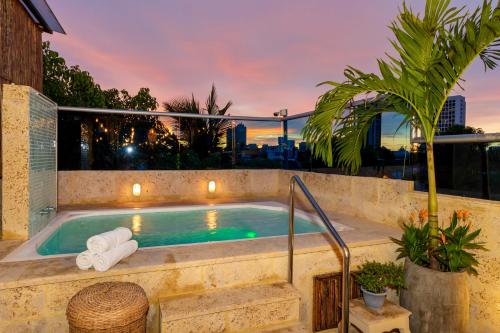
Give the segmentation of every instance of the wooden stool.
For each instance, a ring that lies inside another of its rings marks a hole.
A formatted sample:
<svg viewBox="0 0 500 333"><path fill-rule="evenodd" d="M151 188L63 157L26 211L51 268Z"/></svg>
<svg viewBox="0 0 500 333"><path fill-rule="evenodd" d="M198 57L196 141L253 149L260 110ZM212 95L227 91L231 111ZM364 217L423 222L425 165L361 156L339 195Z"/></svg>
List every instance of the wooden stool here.
<svg viewBox="0 0 500 333"><path fill-rule="evenodd" d="M371 309L366 306L362 298L358 298L350 301L350 306L349 315L350 323L364 333L376 333L389 332L394 329L398 329L402 333L410 333L409 324L409 318L411 312L400 306L386 300L382 308L378 310ZM340 322L339 329L343 326Z"/></svg>

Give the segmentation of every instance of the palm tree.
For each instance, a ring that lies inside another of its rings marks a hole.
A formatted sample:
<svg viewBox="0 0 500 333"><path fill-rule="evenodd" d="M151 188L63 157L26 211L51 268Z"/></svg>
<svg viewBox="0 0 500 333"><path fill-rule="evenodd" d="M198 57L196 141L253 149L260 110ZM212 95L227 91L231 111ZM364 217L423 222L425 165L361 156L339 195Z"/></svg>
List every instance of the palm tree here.
<svg viewBox="0 0 500 333"><path fill-rule="evenodd" d="M357 172L361 164L360 150L365 143L366 134L373 119L382 112L395 111L405 116L402 125L409 124L419 129L426 143L428 176L428 201L429 223L432 236L438 236L438 207L434 163L433 143L439 116L448 96L456 86L460 87L461 77L472 62L478 57L483 61L485 69L494 69L500 59L500 3L493 7L491 0L485 0L482 6L471 12L450 5L450 0L427 0L423 17L415 13L404 3L397 19L390 26L395 38L391 43L399 57L387 55L388 60L378 59L379 74L366 73L352 67L347 67L343 73L346 79L343 83L329 81L319 84L333 87L319 98L315 111L308 121L303 131L305 139L313 145L313 153L332 166L334 152L340 165L351 172ZM353 104L354 98L361 94L368 94L367 102L361 106ZM437 245L437 240L432 237L431 250ZM332 148L332 139L337 136L337 145Z"/></svg>
<svg viewBox="0 0 500 333"><path fill-rule="evenodd" d="M199 155L204 156L219 150L221 139L231 125L230 121L225 119L190 118L180 117L173 117L174 125L175 130L181 133L181 139L187 143L188 148L198 153ZM191 98L183 98L164 103L165 110L169 112L202 114L207 115L225 115L232 104L230 100L225 106L220 108L217 103L217 95L215 86L212 85L211 91L205 103L205 107L201 109L199 103L192 94Z"/></svg>

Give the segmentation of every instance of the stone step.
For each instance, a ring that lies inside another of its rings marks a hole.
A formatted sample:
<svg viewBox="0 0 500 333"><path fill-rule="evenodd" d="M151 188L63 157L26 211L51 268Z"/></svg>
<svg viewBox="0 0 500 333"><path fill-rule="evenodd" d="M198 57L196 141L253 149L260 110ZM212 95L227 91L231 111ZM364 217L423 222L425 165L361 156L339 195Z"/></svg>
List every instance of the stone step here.
<svg viewBox="0 0 500 333"><path fill-rule="evenodd" d="M200 293L181 295L160 299L161 327L161 333L193 333L204 332L208 333L225 332L255 332L269 326L298 322L299 318L300 295L294 287L287 283L275 283L234 288L222 289Z"/></svg>
<svg viewBox="0 0 500 333"><path fill-rule="evenodd" d="M261 330L257 333L308 333L312 332L308 330L306 325L301 323L298 323L294 324L285 326L281 325L278 327L270 328Z"/></svg>

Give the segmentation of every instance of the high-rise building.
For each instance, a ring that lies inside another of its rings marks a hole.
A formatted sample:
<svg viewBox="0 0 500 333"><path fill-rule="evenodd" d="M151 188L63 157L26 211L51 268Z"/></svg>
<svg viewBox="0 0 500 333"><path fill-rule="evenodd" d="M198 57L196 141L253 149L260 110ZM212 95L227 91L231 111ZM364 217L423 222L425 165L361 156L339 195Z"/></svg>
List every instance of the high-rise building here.
<svg viewBox="0 0 500 333"><path fill-rule="evenodd" d="M410 143L410 135L409 131L410 127L409 125L402 125L405 119L404 115L394 112L385 112L375 117L368 131L366 145L375 148L384 147L393 151L397 151L402 147L409 147Z"/></svg>
<svg viewBox="0 0 500 333"><path fill-rule="evenodd" d="M295 147L295 140L291 140L289 138L286 142L287 146L287 148L291 150L292 149ZM285 141L284 137L280 137L282 136L278 137L278 144L279 146L283 146L285 145Z"/></svg>
<svg viewBox="0 0 500 333"><path fill-rule="evenodd" d="M237 124L234 129L235 137L235 145L238 151L242 149L246 146L247 138L247 130L246 126L242 123ZM232 148L233 136L233 128L228 128L226 132L226 143L227 149L231 150Z"/></svg>
<svg viewBox="0 0 500 333"><path fill-rule="evenodd" d="M438 122L438 129L441 133L445 131L454 125L460 125L465 126L466 116L466 104L465 97L460 95L450 96L445 103L440 115Z"/></svg>
<svg viewBox="0 0 500 333"><path fill-rule="evenodd" d="M367 140L366 144L369 146L377 148L381 146L381 133L382 119L382 115L378 114L374 119L371 125L370 126L367 136Z"/></svg>

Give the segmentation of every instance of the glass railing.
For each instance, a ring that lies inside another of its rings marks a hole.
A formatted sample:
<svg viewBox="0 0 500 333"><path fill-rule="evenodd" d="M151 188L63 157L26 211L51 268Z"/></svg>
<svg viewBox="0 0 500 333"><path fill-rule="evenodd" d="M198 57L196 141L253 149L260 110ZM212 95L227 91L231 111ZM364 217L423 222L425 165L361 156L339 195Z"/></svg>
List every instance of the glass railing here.
<svg viewBox="0 0 500 333"><path fill-rule="evenodd" d="M443 143L434 145L435 164L437 188L439 193L496 200L500 200L500 142L479 142L477 143ZM427 190L428 185L427 176L425 145L421 145L415 155L415 165L413 166L415 179L415 188L418 190Z"/></svg>
<svg viewBox="0 0 500 333"><path fill-rule="evenodd" d="M214 119L171 116L124 114L110 112L92 113L60 110L58 128L58 170L147 170L204 169L255 168L282 168L282 163L279 145L280 137L284 135L280 119L252 121L241 119Z"/></svg>
<svg viewBox="0 0 500 333"><path fill-rule="evenodd" d="M301 133L310 113L288 118L227 117L223 119L196 118L182 115L169 116L165 113L141 114L125 114L108 111L94 113L70 111L59 110L58 147L58 170L170 170L252 168L266 169L278 168L336 174L345 174L341 168L327 166L320 160L312 156L309 145L304 141ZM442 193L500 200L500 140L484 141L484 136L481 142L453 143L446 141L435 145L436 172L438 191ZM416 190L427 190L425 146L411 143L409 127L399 127L402 120L392 113L387 113L374 121L367 138L367 144L362 153L362 165L359 176L414 180Z"/></svg>

